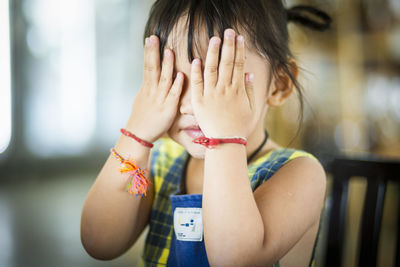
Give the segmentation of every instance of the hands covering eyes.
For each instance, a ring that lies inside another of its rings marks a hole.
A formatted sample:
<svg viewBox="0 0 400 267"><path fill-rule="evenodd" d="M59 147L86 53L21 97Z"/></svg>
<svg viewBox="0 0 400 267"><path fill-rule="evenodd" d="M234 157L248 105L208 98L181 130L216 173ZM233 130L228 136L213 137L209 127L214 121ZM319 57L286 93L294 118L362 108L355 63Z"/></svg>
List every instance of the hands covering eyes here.
<svg viewBox="0 0 400 267"><path fill-rule="evenodd" d="M239 136L247 137L249 133L249 123L254 121L254 96L252 82L252 76L244 73L245 52L244 37L236 35L232 29L225 30L220 63L219 65L219 47L222 39L214 35L210 40L203 74L200 60L196 59L192 62L190 88L194 115L201 129L207 137ZM173 50L165 49L164 54L164 59L161 67L159 48L159 39L154 35L146 38L144 62L143 84L135 98L133 103L131 115L128 122L127 128L141 138L150 142L157 140L170 128L175 118L182 89L184 76L180 71L173 80L174 56Z"/></svg>

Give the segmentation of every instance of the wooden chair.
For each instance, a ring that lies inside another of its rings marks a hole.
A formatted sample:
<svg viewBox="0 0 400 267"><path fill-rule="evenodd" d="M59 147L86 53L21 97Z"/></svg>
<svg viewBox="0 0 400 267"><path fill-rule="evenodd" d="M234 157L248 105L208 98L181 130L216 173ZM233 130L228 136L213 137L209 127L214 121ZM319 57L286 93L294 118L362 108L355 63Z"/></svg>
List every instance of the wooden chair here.
<svg viewBox="0 0 400 267"><path fill-rule="evenodd" d="M389 180L394 181L400 184L400 161L390 161L379 159L357 159L339 158L332 161L327 171L333 175L332 193L329 207L327 208L328 228L327 244L325 254L325 267L339 267L342 263L345 223L348 194L348 187L350 178L356 176L362 176L367 178L367 188L365 197L360 230L360 236L358 252L358 266L363 267L376 266L377 262L377 255L384 201L387 183ZM400 267L400 195L397 225L397 240L395 254L395 266Z"/></svg>

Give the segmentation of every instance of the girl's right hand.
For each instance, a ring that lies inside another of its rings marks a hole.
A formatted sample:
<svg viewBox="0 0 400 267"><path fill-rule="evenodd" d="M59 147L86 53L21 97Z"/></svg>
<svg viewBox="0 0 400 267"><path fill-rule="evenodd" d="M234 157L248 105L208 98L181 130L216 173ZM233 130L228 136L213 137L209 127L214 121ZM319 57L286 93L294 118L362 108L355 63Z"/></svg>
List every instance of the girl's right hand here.
<svg viewBox="0 0 400 267"><path fill-rule="evenodd" d="M137 95L135 96L130 117L126 128L139 137L149 142L154 142L164 134L171 126L175 118L183 84L183 73L177 73L175 80L173 80L174 54L171 49L165 49L163 58L162 69L160 65L159 40L157 36L153 35L145 39L143 84Z"/></svg>

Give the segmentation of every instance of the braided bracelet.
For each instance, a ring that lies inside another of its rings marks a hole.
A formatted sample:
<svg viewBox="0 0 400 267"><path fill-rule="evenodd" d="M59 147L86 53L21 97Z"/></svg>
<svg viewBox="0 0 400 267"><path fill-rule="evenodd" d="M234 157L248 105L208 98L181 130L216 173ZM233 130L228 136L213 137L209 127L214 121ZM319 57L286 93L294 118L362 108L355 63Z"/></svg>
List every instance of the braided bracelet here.
<svg viewBox="0 0 400 267"><path fill-rule="evenodd" d="M121 173L127 173L129 174L128 178L130 181L125 190L130 194L136 194L136 196L140 195L141 196L146 195L147 189L149 182L144 175L146 171L137 166L137 165L133 159L129 159L127 160L122 157L118 154L113 147L110 151L114 157L120 161L121 165L119 169Z"/></svg>
<svg viewBox="0 0 400 267"><path fill-rule="evenodd" d="M243 137L229 137L219 138L215 138L199 137L201 138L196 138L192 141L195 143L200 144L212 149L216 147L217 145L225 143L233 143L242 144L246 146L247 144L247 139Z"/></svg>
<svg viewBox="0 0 400 267"><path fill-rule="evenodd" d="M129 131L125 129L121 128L120 130L122 134L131 138L132 138L141 144L147 147L152 148L153 146L153 144L142 139L138 137Z"/></svg>

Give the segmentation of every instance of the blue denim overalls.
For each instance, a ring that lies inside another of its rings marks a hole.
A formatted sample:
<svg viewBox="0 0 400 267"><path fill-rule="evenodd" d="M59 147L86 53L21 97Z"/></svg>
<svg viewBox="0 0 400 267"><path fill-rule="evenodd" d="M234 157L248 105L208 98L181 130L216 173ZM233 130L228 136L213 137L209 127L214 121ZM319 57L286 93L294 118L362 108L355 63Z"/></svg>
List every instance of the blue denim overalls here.
<svg viewBox="0 0 400 267"><path fill-rule="evenodd" d="M209 266L205 248L202 219L202 194L178 195L170 195L170 197L174 222L174 227L170 249L170 253L168 259L167 266Z"/></svg>
<svg viewBox="0 0 400 267"><path fill-rule="evenodd" d="M189 154L185 163L180 183L180 189L174 194L170 195L171 207L173 219L173 231L170 252L168 257L167 266L175 267L182 266L199 266L210 266L207 257L206 253L203 233L202 212L202 194L186 194L186 172L188 163L190 159L190 155Z"/></svg>

